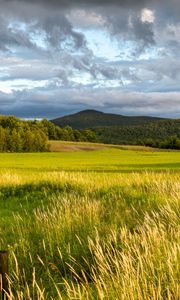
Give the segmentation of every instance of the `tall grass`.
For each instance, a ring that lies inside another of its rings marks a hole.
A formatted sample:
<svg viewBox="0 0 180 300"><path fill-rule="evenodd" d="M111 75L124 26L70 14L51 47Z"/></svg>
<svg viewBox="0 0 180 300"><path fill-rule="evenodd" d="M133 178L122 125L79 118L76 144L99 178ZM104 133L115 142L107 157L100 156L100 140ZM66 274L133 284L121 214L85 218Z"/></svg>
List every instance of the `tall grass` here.
<svg viewBox="0 0 180 300"><path fill-rule="evenodd" d="M13 175L12 184L9 176L1 184L1 208L13 209L13 204L22 203L11 218L11 224L7 230L5 224L0 226L1 230L0 247L7 247L10 255L10 272L9 276L10 292L8 299L20 300L69 299L120 299L124 300L169 299L180 299L180 204L179 200L180 196L179 174L168 173L164 174L150 173L119 174L115 175L88 173L61 173L42 174L41 181L37 176L27 179L26 175L20 174Z"/></svg>

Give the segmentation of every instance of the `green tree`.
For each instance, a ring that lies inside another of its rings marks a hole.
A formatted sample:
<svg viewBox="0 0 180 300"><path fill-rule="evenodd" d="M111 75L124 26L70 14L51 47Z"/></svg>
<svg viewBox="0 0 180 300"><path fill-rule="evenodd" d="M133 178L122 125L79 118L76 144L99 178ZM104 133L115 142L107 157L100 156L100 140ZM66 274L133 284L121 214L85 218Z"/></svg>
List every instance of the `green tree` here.
<svg viewBox="0 0 180 300"><path fill-rule="evenodd" d="M21 135L19 131L18 131L14 128L12 131L10 138L10 151L13 152L20 152L22 151L22 147L23 147Z"/></svg>
<svg viewBox="0 0 180 300"><path fill-rule="evenodd" d="M34 144L33 146L34 140L34 135L32 131L28 130L24 133L23 144L23 151L28 152L33 152L34 148Z"/></svg>
<svg viewBox="0 0 180 300"><path fill-rule="evenodd" d="M6 137L5 130L1 125L0 128L0 152L2 152L6 150Z"/></svg>
<svg viewBox="0 0 180 300"><path fill-rule="evenodd" d="M89 129L85 129L85 131L84 129L82 133L84 137L84 139L85 141L94 142L98 141L97 140L96 133L93 131Z"/></svg>

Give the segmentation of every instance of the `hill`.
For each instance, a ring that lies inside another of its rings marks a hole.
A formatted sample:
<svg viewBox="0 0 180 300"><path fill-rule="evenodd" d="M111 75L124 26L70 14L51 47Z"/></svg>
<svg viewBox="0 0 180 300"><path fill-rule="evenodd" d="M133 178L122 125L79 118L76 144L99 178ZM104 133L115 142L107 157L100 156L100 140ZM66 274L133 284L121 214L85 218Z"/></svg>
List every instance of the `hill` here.
<svg viewBox="0 0 180 300"><path fill-rule="evenodd" d="M74 128L83 129L87 128L91 128L95 133L97 142L112 144L119 144L144 145L156 147L165 148L180 149L180 119L167 119L143 116L126 116L113 114L109 114L94 110L85 110L71 115L58 118L52 121L56 125L63 127L68 125Z"/></svg>
<svg viewBox="0 0 180 300"><path fill-rule="evenodd" d="M164 119L160 118L144 116L125 116L116 114L104 113L99 111L93 110L85 110L77 113L57 118L51 121L55 124L59 126L64 127L68 125L75 129L79 129L92 128L99 126L131 126L138 125L147 124L160 121Z"/></svg>

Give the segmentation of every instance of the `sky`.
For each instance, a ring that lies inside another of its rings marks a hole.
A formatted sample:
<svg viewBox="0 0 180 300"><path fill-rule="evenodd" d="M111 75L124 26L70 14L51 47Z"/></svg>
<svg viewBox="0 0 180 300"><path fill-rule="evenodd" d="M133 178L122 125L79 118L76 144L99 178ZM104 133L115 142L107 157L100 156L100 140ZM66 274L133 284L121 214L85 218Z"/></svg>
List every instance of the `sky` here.
<svg viewBox="0 0 180 300"><path fill-rule="evenodd" d="M0 0L0 115L14 115L24 118L46 118L51 119L86 109L95 109L100 111L128 115L145 115L175 118L180 118L180 0L174 0L79 0Z"/></svg>

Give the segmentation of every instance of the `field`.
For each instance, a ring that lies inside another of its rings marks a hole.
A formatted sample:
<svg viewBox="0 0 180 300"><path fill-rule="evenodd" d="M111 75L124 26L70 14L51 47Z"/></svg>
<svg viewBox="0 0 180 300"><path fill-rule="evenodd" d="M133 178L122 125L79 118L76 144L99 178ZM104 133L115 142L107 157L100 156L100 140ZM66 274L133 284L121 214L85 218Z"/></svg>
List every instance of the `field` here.
<svg viewBox="0 0 180 300"><path fill-rule="evenodd" d="M59 144L54 142L52 146L54 150L63 152L14 154L8 153L0 154L0 250L7 249L9 253L9 259L10 269L9 273L10 295L8 299L19 300L94 299L151 300L180 299L180 159L180 152L163 152L145 148L116 147L101 145L65 143Z"/></svg>

